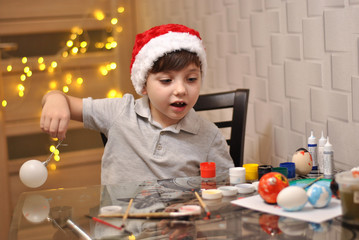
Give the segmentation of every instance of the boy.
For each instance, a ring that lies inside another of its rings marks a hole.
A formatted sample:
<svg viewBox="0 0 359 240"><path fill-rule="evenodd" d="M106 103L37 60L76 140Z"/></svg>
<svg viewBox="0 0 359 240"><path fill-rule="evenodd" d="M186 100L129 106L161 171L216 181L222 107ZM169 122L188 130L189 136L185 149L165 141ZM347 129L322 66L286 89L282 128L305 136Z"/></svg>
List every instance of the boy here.
<svg viewBox="0 0 359 240"><path fill-rule="evenodd" d="M198 32L185 26L176 24L168 24L152 28L136 36L131 63L131 79L137 93L144 96L136 101L132 95L126 94L123 98L94 100L90 98L83 99L68 96L59 91L53 91L46 94L43 99L43 108L40 125L43 131L64 140L69 120L83 121L86 128L97 130L105 134L108 139L102 159L101 181L103 185L116 183L122 181L160 179L199 175L199 166L201 162L216 162L217 173L224 172L234 166L225 140L218 128L212 123L199 117L194 111L193 107L198 98L202 82L206 72L207 63L205 50Z"/></svg>

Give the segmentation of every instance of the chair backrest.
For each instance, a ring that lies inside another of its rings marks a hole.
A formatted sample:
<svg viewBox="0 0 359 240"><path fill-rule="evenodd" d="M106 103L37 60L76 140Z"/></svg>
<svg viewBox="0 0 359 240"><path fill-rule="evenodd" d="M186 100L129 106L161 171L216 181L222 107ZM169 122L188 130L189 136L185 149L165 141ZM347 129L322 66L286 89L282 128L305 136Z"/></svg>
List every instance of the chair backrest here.
<svg viewBox="0 0 359 240"><path fill-rule="evenodd" d="M249 89L238 89L233 91L213 93L209 94L204 94L200 95L194 107L195 111L205 111L221 109L229 108L233 108L232 120L225 121L213 122L220 128L231 128L230 137L226 140L229 146L230 154L233 160L236 167L242 166L243 164L244 143L245 139L245 135L247 112L249 96Z"/></svg>
<svg viewBox="0 0 359 240"><path fill-rule="evenodd" d="M206 111L229 108L233 109L232 119L227 121L213 122L220 128L231 128L230 135L229 139L226 139L229 146L230 154L233 160L236 167L242 166L243 164L244 143L245 139L245 134L247 113L249 94L249 89L238 89L233 91L205 94L200 95L194 107L195 111ZM107 139L105 135L101 133L102 140L104 145L106 145Z"/></svg>

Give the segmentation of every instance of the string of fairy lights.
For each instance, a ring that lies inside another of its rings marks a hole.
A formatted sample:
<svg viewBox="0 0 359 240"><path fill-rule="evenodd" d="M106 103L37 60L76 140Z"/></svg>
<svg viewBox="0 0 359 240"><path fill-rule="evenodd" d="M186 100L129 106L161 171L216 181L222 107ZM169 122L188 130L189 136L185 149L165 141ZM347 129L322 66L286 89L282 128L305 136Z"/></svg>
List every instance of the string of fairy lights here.
<svg viewBox="0 0 359 240"><path fill-rule="evenodd" d="M109 21L111 27L106 30L108 33L107 37L102 41L91 43L90 40L85 30L80 27L76 26L72 28L65 46L58 52L58 57L63 59L80 54L85 54L92 43L96 49L100 50L109 51L117 47L117 43L113 35L114 31L121 33L124 28L120 25L117 17L107 17L105 13L101 10L96 10L92 13L94 18L99 21ZM19 74L18 78L19 82L16 86L15 90L19 98L23 98L27 90L24 83L32 77L34 72L47 72L50 74L61 68L61 59L57 62L53 56L47 58L41 56L37 58L23 56L21 59L17 59L17 61L21 61L20 65L24 67L19 71L14 72L14 68L13 64L6 65L6 70L8 73ZM64 93L68 93L74 84L81 87L85 83L85 79L81 76L76 76L72 73L63 74L64 80L62 86L58 80L51 80L48 85L49 90L61 89ZM106 76L118 67L115 62L104 63L97 68L101 75ZM49 146L50 153L54 153L54 160L57 162L60 161L60 151L53 145ZM107 94L108 98L122 97L121 91L114 89L110 89ZM0 99L2 108L6 108L9 104L6 98ZM122 6L117 7L117 14L123 14L126 9ZM52 170L56 170L56 163L48 164L48 167ZM57 139L52 139L53 141L57 141Z"/></svg>

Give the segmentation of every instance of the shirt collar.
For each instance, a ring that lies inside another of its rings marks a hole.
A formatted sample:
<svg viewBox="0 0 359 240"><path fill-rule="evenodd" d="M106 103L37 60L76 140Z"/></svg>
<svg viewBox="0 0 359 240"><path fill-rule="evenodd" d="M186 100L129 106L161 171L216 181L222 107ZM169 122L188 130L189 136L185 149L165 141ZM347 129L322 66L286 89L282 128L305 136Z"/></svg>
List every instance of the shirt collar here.
<svg viewBox="0 0 359 240"><path fill-rule="evenodd" d="M200 121L199 117L194 110L195 109L191 109L188 113L178 124L170 126L162 130L178 133L182 130L193 134L197 134L199 130L200 125ZM140 116L148 119L149 123L158 128L161 128L160 124L154 121L153 120L150 112L149 101L147 96L143 96L143 97L136 100L135 103L135 112Z"/></svg>

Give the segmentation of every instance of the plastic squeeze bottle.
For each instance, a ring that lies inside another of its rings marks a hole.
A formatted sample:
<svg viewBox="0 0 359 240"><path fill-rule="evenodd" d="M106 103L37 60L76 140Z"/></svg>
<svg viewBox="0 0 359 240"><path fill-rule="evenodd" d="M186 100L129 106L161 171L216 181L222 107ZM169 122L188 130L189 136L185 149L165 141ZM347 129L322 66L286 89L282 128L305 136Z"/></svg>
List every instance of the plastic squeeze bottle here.
<svg viewBox="0 0 359 240"><path fill-rule="evenodd" d="M322 173L323 173L324 166L323 165L323 157L324 145L326 144L327 140L328 139L324 138L323 131L322 132L321 137L318 142L318 149L317 156L319 172Z"/></svg>
<svg viewBox="0 0 359 240"><path fill-rule="evenodd" d="M325 145L324 144L323 159L323 168L324 178L328 178L329 179L333 178L334 174L334 153L332 144L330 144L329 139L329 137L327 137L327 141Z"/></svg>
<svg viewBox="0 0 359 240"><path fill-rule="evenodd" d="M317 153L317 144L315 136L313 134L313 130L311 130L311 135L308 139L308 151L311 155L312 157L313 165L312 169L315 170L319 169L318 168Z"/></svg>

